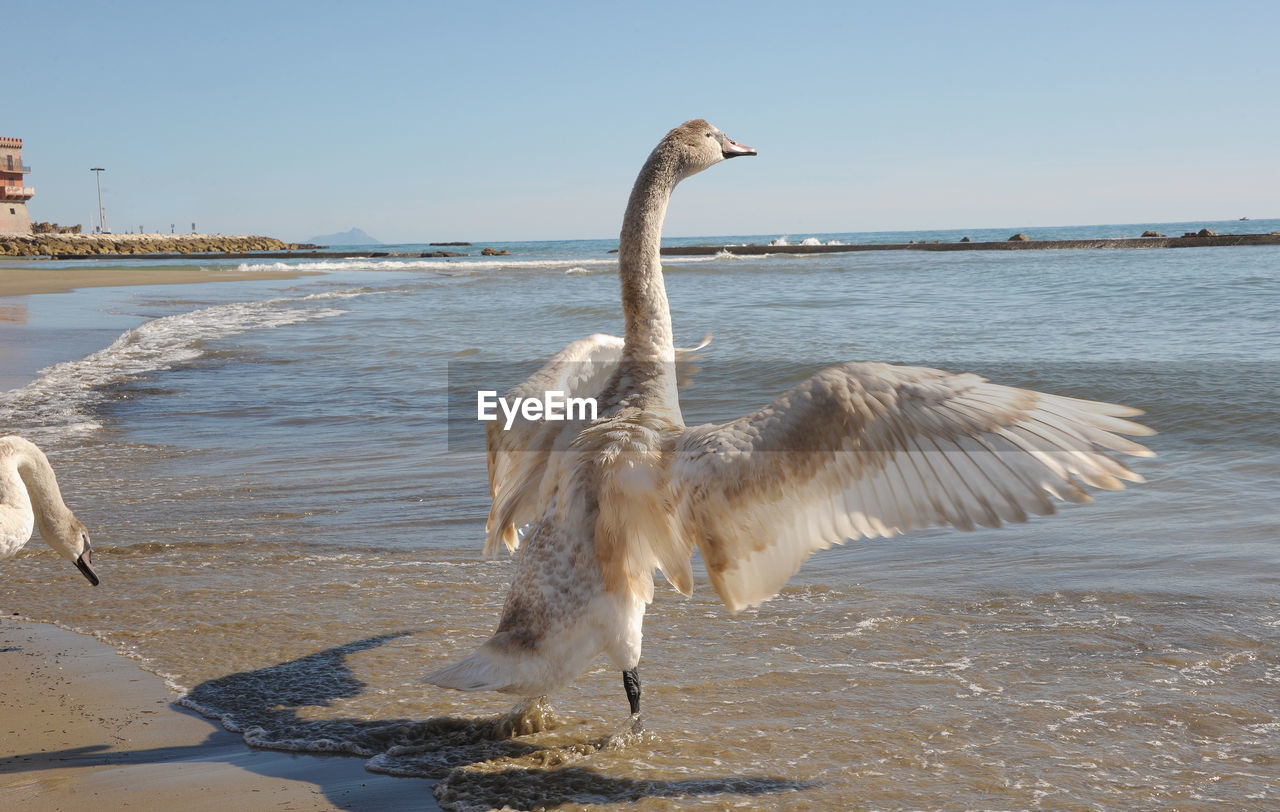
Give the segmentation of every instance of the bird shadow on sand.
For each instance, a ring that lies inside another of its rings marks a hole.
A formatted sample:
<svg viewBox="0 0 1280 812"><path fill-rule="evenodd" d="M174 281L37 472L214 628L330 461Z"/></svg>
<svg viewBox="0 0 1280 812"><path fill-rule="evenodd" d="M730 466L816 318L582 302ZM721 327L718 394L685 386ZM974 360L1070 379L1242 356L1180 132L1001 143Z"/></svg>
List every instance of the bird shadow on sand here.
<svg viewBox="0 0 1280 812"><path fill-rule="evenodd" d="M528 737L555 724L548 705L538 701L522 703L506 714L474 718L446 716L423 719L306 719L301 709L330 706L334 701L359 696L366 688L347 665L347 657L411 634L399 632L359 640L280 664L205 681L177 701L178 705L220 722L252 748L316 755L344 755L364 759L364 768L377 773L438 780L435 791L443 806L549 808L566 803L593 804L631 801L649 797L673 797L727 794L754 796L800 790L811 785L784 778L736 776L677 780L643 780L609 776L583 765L597 752L644 746L655 739L649 734L632 732L568 744L547 745L531 742ZM25 769L43 769L79 763L139 764L211 758L210 744L227 742L227 735L218 730L202 745L109 752L107 745L36 755L25 759ZM336 769L330 782L322 769L306 774L337 809L351 809L350 780ZM237 758L238 765L271 776L271 763Z"/></svg>
<svg viewBox="0 0 1280 812"><path fill-rule="evenodd" d="M454 757L441 756L439 767L445 770L475 760L463 753L452 753L453 749L472 747L475 756L486 757L485 745L494 751L492 757L523 754L538 748L511 740L514 736L537 730L537 720L508 715L488 718L438 717L423 720L399 719L304 718L299 709L331 706L334 701L357 697L367 688L348 667L347 657L411 634L399 632L359 640L267 668L236 673L204 682L178 700L178 704L223 723L228 729L242 733L247 744L260 748L301 752L342 754L370 758L396 751L434 746Z"/></svg>

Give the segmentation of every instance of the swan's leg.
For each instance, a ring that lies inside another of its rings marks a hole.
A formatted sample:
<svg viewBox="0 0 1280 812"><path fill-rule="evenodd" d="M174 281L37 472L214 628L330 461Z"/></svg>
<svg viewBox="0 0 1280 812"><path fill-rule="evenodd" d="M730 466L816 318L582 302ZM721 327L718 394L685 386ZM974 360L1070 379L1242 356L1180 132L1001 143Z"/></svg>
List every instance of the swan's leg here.
<svg viewBox="0 0 1280 812"><path fill-rule="evenodd" d="M641 685L637 667L622 672L623 684L626 691L632 716L639 713L640 707Z"/></svg>

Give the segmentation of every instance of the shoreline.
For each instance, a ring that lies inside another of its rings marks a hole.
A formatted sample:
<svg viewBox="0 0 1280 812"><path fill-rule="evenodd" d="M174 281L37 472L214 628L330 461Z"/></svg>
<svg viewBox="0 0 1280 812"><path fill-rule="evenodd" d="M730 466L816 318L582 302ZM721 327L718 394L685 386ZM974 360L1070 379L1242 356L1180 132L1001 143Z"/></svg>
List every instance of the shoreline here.
<svg viewBox="0 0 1280 812"><path fill-rule="evenodd" d="M255 750L218 723L177 707L162 680L100 641L51 625L7 617L0 621L0 724L5 745L0 755L0 806L15 809L119 808L213 810L261 808L325 810L439 809L431 790L436 781L369 773L360 758Z"/></svg>
<svg viewBox="0 0 1280 812"><path fill-rule="evenodd" d="M453 258L471 256L463 253L443 251L421 252L404 252L361 250L329 250L321 248L273 251L267 250L243 252L218 253L214 252L176 253L62 254L54 257L44 256L18 257L27 260L158 260L222 260L240 258L246 259L343 258ZM10 257L0 256L0 261Z"/></svg>
<svg viewBox="0 0 1280 812"><path fill-rule="evenodd" d="M6 263L0 259L0 298L52 293L64 293L83 288L98 287L117 287L170 284L197 284L210 282L272 280L289 279L318 274L318 272L301 270L241 270L237 268L103 268L99 267L79 268L55 268L45 269L26 267L15 268L5 267Z"/></svg>

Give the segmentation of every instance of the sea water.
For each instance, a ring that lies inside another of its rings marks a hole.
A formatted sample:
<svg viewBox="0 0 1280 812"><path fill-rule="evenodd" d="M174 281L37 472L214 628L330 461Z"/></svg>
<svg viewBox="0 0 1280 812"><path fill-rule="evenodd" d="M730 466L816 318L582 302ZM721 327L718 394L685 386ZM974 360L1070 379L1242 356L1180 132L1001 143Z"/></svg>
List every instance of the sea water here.
<svg viewBox="0 0 1280 812"><path fill-rule="evenodd" d="M361 757L373 771L440 778L437 795L445 808L632 805L641 808L1119 808L1249 806L1280 800L1280 513L1274 505L1280 477L1280 247L691 257L663 260L678 345L713 336L681 394L686 423L720 422L754 410L825 364L870 359L975 372L997 382L1141 407L1157 458L1130 463L1148 482L1020 525L968 533L944 529L849 543L815 555L774 601L730 617L699 568L692 598L660 585L645 622L643 728L632 730L619 674L604 658L547 702L513 709L513 697L452 692L422 683L422 675L467 653L493 632L514 564L480 555L489 500L483 449L449 426L450 369L485 361L503 392L572 339L622 328L612 241L493 243L512 255L497 258L224 260L219 267L288 266L311 274L287 280L94 289L3 300L0 333L8 391L0 393L2 432L26 434L48 450L68 502L93 533L98 589L38 541L3 566L0 610L95 635L164 677L185 703L263 747ZM1137 235L1144 225L1038 230L1038 240ZM894 233L881 241L1008 237L998 232ZM1275 231L1280 222L1210 223L1217 231ZM883 235L790 235L853 242ZM1150 225L1171 235L1206 224ZM760 235L714 241L769 242Z"/></svg>

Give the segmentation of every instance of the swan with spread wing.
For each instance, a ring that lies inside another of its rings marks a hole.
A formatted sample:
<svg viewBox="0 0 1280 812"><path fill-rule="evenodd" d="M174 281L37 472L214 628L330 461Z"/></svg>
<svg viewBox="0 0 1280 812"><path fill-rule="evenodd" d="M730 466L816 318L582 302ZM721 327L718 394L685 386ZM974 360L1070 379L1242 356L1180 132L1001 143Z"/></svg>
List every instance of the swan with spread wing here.
<svg viewBox="0 0 1280 812"><path fill-rule="evenodd" d="M572 343L512 393L535 396L550 390L597 397L597 420L527 424L508 436L492 423L488 435L492 506L485 549L495 552L501 543L518 552L515 574L495 634L471 655L426 677L443 687L542 696L573 680L603 651L620 668L632 713L639 713L641 628L656 569L682 594L692 591L691 553L700 551L714 588L732 613L775 595L813 552L853 538L890 536L918 528L995 526L1053 512L1054 500L1086 501L1085 486L1115 490L1143 479L1110 455L1153 456L1148 449L1124 437L1154 433L1127 418L1141 413L1132 408L1000 386L975 375L875 363L848 363L823 370L752 413L723 424L685 427L679 406L672 325L659 258L660 235L669 197L678 182L725 159L756 154L704 120L692 120L669 132L648 157L631 192L621 232L619 262L625 337L594 336Z"/></svg>

